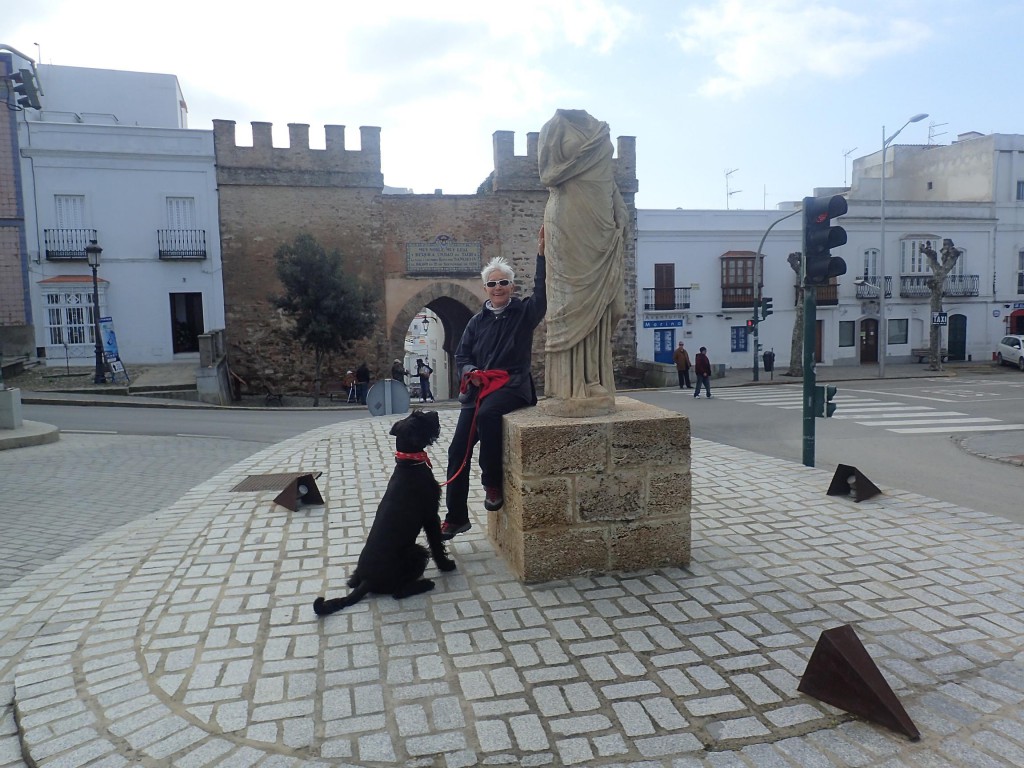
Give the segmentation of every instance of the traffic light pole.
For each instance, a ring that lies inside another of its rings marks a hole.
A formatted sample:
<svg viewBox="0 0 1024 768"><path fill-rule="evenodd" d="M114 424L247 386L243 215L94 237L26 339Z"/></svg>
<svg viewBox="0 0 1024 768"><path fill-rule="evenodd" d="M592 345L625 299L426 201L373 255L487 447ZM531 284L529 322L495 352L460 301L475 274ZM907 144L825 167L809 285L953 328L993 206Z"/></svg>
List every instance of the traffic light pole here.
<svg viewBox="0 0 1024 768"><path fill-rule="evenodd" d="M777 224L802 212L802 208L798 208L792 212L776 220L766 229L759 243L755 253L754 270L754 299L753 318L754 322L753 339L753 381L759 381L759 315L760 303L763 296L762 249L769 233Z"/></svg>
<svg viewBox="0 0 1024 768"><path fill-rule="evenodd" d="M803 465L810 467L815 467L815 421L813 405L816 381L815 376L816 306L816 288L804 285L803 367Z"/></svg>

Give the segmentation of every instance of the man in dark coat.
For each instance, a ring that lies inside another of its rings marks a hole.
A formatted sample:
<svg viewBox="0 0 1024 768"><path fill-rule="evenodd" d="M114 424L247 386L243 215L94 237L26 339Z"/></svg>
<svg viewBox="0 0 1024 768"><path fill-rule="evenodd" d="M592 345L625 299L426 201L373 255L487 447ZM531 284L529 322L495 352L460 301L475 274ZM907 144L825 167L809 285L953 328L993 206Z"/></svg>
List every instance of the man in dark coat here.
<svg viewBox="0 0 1024 768"><path fill-rule="evenodd" d="M696 378L696 385L694 391L694 398L698 398L700 393L701 385L705 387L707 398L711 398L710 381L712 371L706 348L702 346L695 358L694 365L694 370Z"/></svg>

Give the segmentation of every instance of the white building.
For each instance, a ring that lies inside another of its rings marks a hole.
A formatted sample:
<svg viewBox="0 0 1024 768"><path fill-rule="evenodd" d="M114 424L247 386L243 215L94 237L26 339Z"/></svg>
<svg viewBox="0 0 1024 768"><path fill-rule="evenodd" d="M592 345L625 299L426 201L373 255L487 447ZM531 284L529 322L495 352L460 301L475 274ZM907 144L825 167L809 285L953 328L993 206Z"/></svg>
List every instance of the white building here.
<svg viewBox="0 0 1024 768"><path fill-rule="evenodd" d="M224 317L217 198L212 131L187 130L185 105L176 77L170 75L39 65L39 79L43 89L42 110L22 112L19 135L32 313L37 351L49 366L91 366L95 352L92 319L93 277L84 248L94 239L102 250L99 278L99 314L112 320L119 356L130 371L132 364L198 361L198 335L224 326Z"/></svg>
<svg viewBox="0 0 1024 768"><path fill-rule="evenodd" d="M932 271L918 247L929 240L937 252L947 237L964 253L944 284L943 309L949 318L941 339L952 360L990 360L1001 335L1024 332L1024 135L969 135L948 146L891 146L886 157L885 268L888 362L918 361L916 350L928 346L931 319L927 281ZM691 351L707 345L712 362L731 368L753 368L755 351L745 324L753 317L755 294L772 298L774 314L757 327L763 350L774 349L776 368L788 366L795 313L796 275L786 257L801 249L801 213L779 221L800 206L792 203L771 211L638 210L638 360L670 363L673 346L682 339ZM832 252L846 261L849 273L818 290L816 359L822 365L878 364L879 287L881 283L880 152L854 161L852 187L848 190L815 190L815 196L847 193L849 213L833 222L847 230L848 244ZM763 236L761 292L755 290L755 254ZM861 276L866 285L853 284Z"/></svg>

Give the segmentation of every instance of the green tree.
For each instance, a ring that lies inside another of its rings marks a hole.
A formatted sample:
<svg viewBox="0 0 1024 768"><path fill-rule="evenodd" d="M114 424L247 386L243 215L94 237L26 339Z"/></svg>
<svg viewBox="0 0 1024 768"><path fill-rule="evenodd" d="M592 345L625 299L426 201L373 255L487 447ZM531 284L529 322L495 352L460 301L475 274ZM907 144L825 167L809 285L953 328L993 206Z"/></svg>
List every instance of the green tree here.
<svg viewBox="0 0 1024 768"><path fill-rule="evenodd" d="M329 354L346 351L353 341L367 337L377 323L377 296L375 291L353 275L346 273L341 253L336 250L328 252L309 234L301 234L292 243L280 246L275 252L277 275L285 291L283 295L272 297L273 304L293 321L292 336L306 349L312 350L314 355L314 406L318 406L321 388L321 373L324 361Z"/></svg>

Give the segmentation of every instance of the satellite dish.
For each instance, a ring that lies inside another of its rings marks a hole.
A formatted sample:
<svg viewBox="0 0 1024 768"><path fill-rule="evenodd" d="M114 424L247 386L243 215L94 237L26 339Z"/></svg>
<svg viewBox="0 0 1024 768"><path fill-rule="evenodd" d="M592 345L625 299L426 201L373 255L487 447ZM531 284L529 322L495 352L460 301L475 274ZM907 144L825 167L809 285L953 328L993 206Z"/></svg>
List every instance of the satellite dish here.
<svg viewBox="0 0 1024 768"><path fill-rule="evenodd" d="M403 383L393 379L384 379L374 384L368 391L366 397L366 403L370 414L376 416L407 413L409 411L410 399L409 392Z"/></svg>

